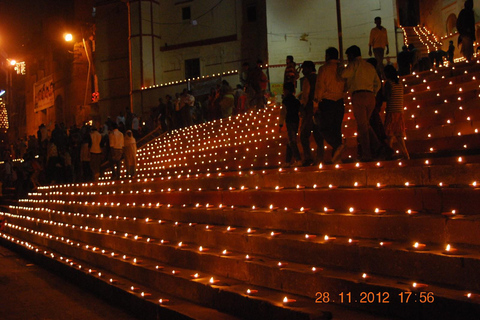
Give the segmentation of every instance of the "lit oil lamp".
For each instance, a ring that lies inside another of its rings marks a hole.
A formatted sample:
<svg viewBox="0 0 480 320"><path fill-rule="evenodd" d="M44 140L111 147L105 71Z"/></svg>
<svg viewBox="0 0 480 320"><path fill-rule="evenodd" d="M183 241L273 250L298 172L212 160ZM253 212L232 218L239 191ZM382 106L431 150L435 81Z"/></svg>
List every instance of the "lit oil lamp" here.
<svg viewBox="0 0 480 320"><path fill-rule="evenodd" d="M248 295L254 295L258 293L258 290L248 289L246 291L247 296Z"/></svg>
<svg viewBox="0 0 480 320"><path fill-rule="evenodd" d="M294 299L289 299L286 295L282 301L284 305L292 304L296 302L296 300Z"/></svg>

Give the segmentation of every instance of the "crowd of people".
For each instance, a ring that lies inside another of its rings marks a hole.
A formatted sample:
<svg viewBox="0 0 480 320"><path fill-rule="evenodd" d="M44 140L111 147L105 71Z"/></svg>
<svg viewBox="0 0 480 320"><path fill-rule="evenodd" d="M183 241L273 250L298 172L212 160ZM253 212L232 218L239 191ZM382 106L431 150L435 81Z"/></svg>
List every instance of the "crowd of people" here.
<svg viewBox="0 0 480 320"><path fill-rule="evenodd" d="M440 50L431 52L428 57L420 58L418 49L411 44L403 47L397 58L398 72L387 57L386 66L383 61L389 50L387 31L381 24L381 17L376 17L370 34L368 53L372 58L363 60L360 47L354 45L345 50L349 61L346 67L340 62L338 49L331 47L325 51L325 63L317 70L313 61L305 61L298 67L292 55L287 56L284 76L282 109L279 125L279 131L285 123L288 141L284 166L307 166L325 162L325 141L332 147L331 162L336 163L341 161L345 144L342 137L342 124L345 111L344 99L347 93L351 96L352 110L357 123L358 157L360 161L394 158L393 143L397 142L402 157L409 159L410 155L405 145L405 125L403 115L403 87L398 77L429 68L434 64L441 65L445 58L452 63L455 47L451 40L447 52ZM68 130L63 123L56 124L50 135L45 124L40 125L36 135L20 139L4 154L3 183L5 187L15 187L19 194L46 184L97 181L102 173L102 164L108 162L114 180L119 178L123 159L127 177L134 177L136 173L136 142L146 132L141 120L127 108L125 114L121 113L114 120L109 117L103 126L98 128L86 124L80 128L73 126ZM160 98L158 106L151 109L151 123L165 132L254 110L265 108L268 80L262 69L262 61L258 60L254 66L244 62L240 75L240 82L234 90L225 79L204 96L196 97L186 88L182 92ZM473 4L472 0L467 0L457 22L462 50L467 60L472 59L474 36L471 16ZM316 145L315 157L310 146L310 138L312 134ZM384 123L380 115L384 102L386 102L386 114ZM303 152L303 161L297 143L298 134ZM23 158L23 162L13 165L13 158ZM300 79L300 89L296 88Z"/></svg>
<svg viewBox="0 0 480 320"><path fill-rule="evenodd" d="M134 177L136 173L136 141L146 134L148 129L139 117L126 108L126 113L121 112L116 118L109 117L103 126L97 127L87 124L78 129L75 124L69 129L62 123L56 124L50 134L45 124L40 125L36 135L18 139L2 156L4 160L2 184L4 188L15 188L18 195L23 195L41 185L97 181L105 169L110 168L112 172L112 179L120 179L122 162L124 165L126 177ZM175 98L169 95L159 99L159 105L151 110L151 123L153 127L159 126L164 132L212 120L224 118L250 110L263 108L266 102L265 95L267 79L261 68L261 61L251 69L245 63L241 78L243 85L237 85L235 91L225 79L210 91L210 95L203 97L201 104L187 88L181 93L175 94ZM13 159L23 159L13 163Z"/></svg>
<svg viewBox="0 0 480 320"><path fill-rule="evenodd" d="M390 64L383 66L384 53L388 53L388 39L386 30L381 24L381 17L375 17L376 26L371 31L369 44L369 55L375 54L375 58L363 60L360 47L353 45L346 50L348 61L346 68L339 60L339 51L332 46L325 51L325 64L319 68L317 73L315 65L312 61L304 61L298 71L295 66L292 56L287 56L284 83L283 105L279 125L281 131L285 122L287 129L288 141L284 166L301 166L317 165L325 162L325 141L332 147L331 162L336 163L341 161L345 144L342 137L342 124L345 111L344 99L348 91L351 97L352 109L357 125L358 159L365 162L377 159L389 159L394 156L393 145L396 139L403 157L410 158L404 142L405 130L403 115L403 87L398 78L397 70ZM299 99L295 96L300 69L304 77L301 80ZM310 145L310 135L313 135L316 146L316 154L314 159ZM382 122L380 114L384 100L386 103L386 120ZM298 131L303 151L303 162L297 144ZM381 80L386 81L383 86Z"/></svg>
<svg viewBox="0 0 480 320"><path fill-rule="evenodd" d="M204 122L228 117L232 115L237 115L252 110L258 110L264 108L266 103L266 93L268 82L267 76L262 70L262 61L258 60L253 68L248 62L243 63L240 75L240 83L233 88L228 81L223 80L213 88L211 88L209 94L195 97L192 91L184 89L182 93L176 93L174 98L170 95L166 95L165 98L159 98L159 103L157 107L151 109L151 113L152 121L155 126L160 126L163 131L169 131Z"/></svg>
<svg viewBox="0 0 480 320"><path fill-rule="evenodd" d="M347 93L351 96L352 109L357 125L357 138L358 142L357 159L365 162L380 159L391 159L395 157L410 158L405 142L405 128L403 96L404 89L399 80L399 76L405 76L414 71L422 71L443 65L445 60L453 63L455 47L451 40L447 51L439 50L430 52L428 57L420 57L420 51L412 44L403 47L397 58L398 71L388 59L384 66L384 56L389 53L387 30L381 24L381 17L374 18L375 27L371 29L367 52L372 58L366 60L362 58L360 46L352 45L345 51L349 61L345 68L339 60L339 51L331 46L325 53L325 64L316 72L315 64L311 61L304 61L298 70L292 56L287 56L283 87L284 91L283 104L279 125L279 131L286 124L288 140L284 166L307 166L324 162L324 145L326 141L332 148L331 162L340 163L345 145L342 138L342 124L345 110L344 99ZM457 22L461 52L468 62L472 59L475 30L472 0L466 0L464 9L460 12ZM312 134L316 145L316 157L313 157L310 144ZM304 77L300 79L300 93L295 96L300 70ZM303 162L297 143L298 134L303 151ZM386 102L384 123L380 115L384 102ZM400 154L396 156L393 149L396 140Z"/></svg>
<svg viewBox="0 0 480 320"><path fill-rule="evenodd" d="M29 136L28 144L23 143L24 138L12 146L14 153L5 150L2 182L4 188L15 188L17 196L25 195L28 191L33 190L42 185L65 183L74 183L96 181L109 166L112 170L112 178L120 178L120 167L123 159L125 163L126 177L134 177L136 173L136 139L142 135L142 127L137 124L138 118L127 110L126 115L120 114L114 122L110 117L100 128L87 124L79 128L74 124L68 131L64 123L56 124L54 128L49 135L47 128L44 124L40 125L36 135ZM15 162L11 159L20 159L24 160Z"/></svg>

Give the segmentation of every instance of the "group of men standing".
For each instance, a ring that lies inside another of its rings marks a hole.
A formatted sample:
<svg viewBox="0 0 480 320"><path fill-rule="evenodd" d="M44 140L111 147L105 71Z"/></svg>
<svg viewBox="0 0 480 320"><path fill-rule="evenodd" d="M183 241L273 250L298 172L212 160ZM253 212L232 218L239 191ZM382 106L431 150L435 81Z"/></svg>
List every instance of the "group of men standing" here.
<svg viewBox="0 0 480 320"><path fill-rule="evenodd" d="M344 98L347 91L351 94L352 109L357 123L357 134L359 145L359 161L371 161L376 158L384 156L383 145L376 135L370 124L370 118L375 109L377 92L381 89L382 84L379 75L383 74L383 60L385 49L388 55L388 40L385 28L381 26L381 18L375 18L376 27L372 30L369 45L369 54L375 54L377 62L376 68L362 58L360 48L355 45L347 49L348 64L345 68L339 59L339 51L333 47L328 48L325 53L325 64L320 67L317 74L315 64L311 61L304 61L300 68L304 76L301 80L300 111L300 139L304 156L303 162L300 162L300 156L296 143L296 132L290 132L299 127L289 123L297 120L288 109L294 105L289 91L294 91L298 76L292 76L292 69L295 65L292 55L287 57L287 66L284 79L284 92L288 98L284 100L280 127L286 122L289 140L287 147L286 165L292 165L292 155L297 161L293 164L307 166L324 162L325 140L332 148L331 159L333 163L340 163L344 146L341 129L345 111ZM312 133L317 146L315 160L310 147L310 137Z"/></svg>

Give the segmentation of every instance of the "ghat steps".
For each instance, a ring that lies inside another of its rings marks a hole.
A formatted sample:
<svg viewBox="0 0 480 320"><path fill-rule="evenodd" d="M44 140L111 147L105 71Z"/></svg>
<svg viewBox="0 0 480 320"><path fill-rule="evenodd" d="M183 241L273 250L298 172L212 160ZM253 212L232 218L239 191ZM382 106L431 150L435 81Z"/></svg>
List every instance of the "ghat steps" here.
<svg viewBox="0 0 480 320"><path fill-rule="evenodd" d="M441 48L439 44L438 38L425 27L423 26L417 26L415 27L402 27L404 34L405 42L407 45L412 44L420 51L420 58L424 57L428 57L428 52L435 51Z"/></svg>
<svg viewBox="0 0 480 320"><path fill-rule="evenodd" d="M278 164L284 160L285 132L278 133L277 122L279 107L270 106L264 110L188 128L159 137L139 151L138 178L94 183L43 187L16 203L1 210L8 222L1 236L3 244L20 247L34 259L43 259L97 287L130 303L151 311L144 318L159 316L184 319L378 319L382 317L409 319L474 319L479 313L480 289L478 248L480 163L478 153L478 99L480 64L470 62L405 77L405 99L407 126L407 146L415 159L361 163L354 162L356 149L355 122L347 104L343 131L348 146L341 165L325 163L318 167L278 169Z"/></svg>

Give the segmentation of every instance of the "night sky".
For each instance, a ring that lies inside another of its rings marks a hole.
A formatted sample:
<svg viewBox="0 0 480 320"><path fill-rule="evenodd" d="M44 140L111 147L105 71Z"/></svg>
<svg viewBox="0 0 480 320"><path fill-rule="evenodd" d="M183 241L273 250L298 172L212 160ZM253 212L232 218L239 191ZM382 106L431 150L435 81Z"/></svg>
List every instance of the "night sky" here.
<svg viewBox="0 0 480 320"><path fill-rule="evenodd" d="M6 52L9 57L15 58L15 56L23 55L30 45L41 38L42 21L58 16L62 16L68 19L66 8L72 8L73 0L0 0L0 46Z"/></svg>

